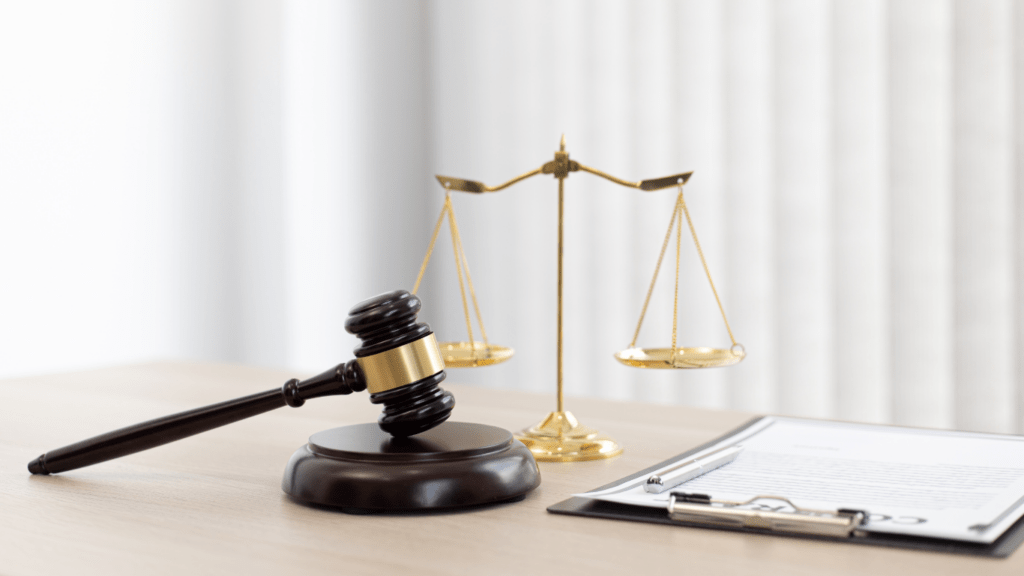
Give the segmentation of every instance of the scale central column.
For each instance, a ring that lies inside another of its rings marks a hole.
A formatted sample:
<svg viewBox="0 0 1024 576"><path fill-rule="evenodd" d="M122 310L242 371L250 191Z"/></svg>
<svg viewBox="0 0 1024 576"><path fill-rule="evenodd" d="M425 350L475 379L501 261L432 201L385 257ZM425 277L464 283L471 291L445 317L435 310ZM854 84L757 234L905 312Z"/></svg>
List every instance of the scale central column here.
<svg viewBox="0 0 1024 576"><path fill-rule="evenodd" d="M558 248L557 271L557 411L549 413L542 422L519 432L514 436L529 448L536 460L564 462L609 458L621 454L622 447L610 438L589 427L581 425L572 413L564 410L563 377L563 283L564 231L564 181L570 172L569 156L565 149L565 139L563 135L553 166L553 174L558 180Z"/></svg>
<svg viewBox="0 0 1024 576"><path fill-rule="evenodd" d="M557 263L557 381L557 412L563 412L563 334L563 269L564 247L564 178L558 178L558 240Z"/></svg>

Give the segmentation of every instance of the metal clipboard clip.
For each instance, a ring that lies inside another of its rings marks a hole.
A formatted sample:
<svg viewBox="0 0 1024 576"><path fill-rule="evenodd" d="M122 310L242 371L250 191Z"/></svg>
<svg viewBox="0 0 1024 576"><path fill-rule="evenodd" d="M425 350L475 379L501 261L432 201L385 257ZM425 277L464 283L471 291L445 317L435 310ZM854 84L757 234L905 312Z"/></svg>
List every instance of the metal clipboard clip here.
<svg viewBox="0 0 1024 576"><path fill-rule="evenodd" d="M739 529L757 529L775 532L807 534L834 537L863 536L863 531L857 529L867 521L868 514L865 510L841 509L831 511L810 509L797 506L785 497L765 495L756 496L746 501L733 501L713 499L708 495L672 491L668 505L668 516L675 521L706 526ZM794 511L787 512L739 508L759 500L775 500L787 503Z"/></svg>

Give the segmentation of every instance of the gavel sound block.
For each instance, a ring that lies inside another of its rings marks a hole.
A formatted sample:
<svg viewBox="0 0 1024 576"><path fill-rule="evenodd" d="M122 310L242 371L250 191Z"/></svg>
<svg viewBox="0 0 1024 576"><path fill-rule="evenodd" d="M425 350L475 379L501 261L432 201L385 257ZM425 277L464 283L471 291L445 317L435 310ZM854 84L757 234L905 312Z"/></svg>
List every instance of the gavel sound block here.
<svg viewBox="0 0 1024 576"><path fill-rule="evenodd" d="M521 499L540 483L539 471L530 451L507 431L493 426L460 422L447 422L413 437L391 437L372 424L353 425L319 432L310 438L308 444L297 450L286 467L282 487L292 498L302 502L339 507L348 512L403 511L453 508Z"/></svg>
<svg viewBox="0 0 1024 576"><path fill-rule="evenodd" d="M352 512L436 510L518 500L540 484L539 471L530 451L503 429L480 424L448 422L455 399L438 385L445 377L444 364L429 326L415 321L421 302L407 291L394 291L369 300L354 307L344 327L362 340L353 360L305 381L289 380L281 388L131 426L46 453L28 464L31 474L47 475L90 465L154 447L283 406L299 407L309 398L369 390L371 402L384 405L378 424L357 424L316 433L290 458L281 488L298 502L335 507Z"/></svg>

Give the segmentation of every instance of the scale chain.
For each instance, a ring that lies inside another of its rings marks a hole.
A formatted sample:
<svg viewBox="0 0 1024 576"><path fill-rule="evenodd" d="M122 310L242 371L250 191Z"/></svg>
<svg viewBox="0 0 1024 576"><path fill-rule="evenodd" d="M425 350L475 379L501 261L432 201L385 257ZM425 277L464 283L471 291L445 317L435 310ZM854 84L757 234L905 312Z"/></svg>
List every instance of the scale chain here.
<svg viewBox="0 0 1024 576"><path fill-rule="evenodd" d="M682 186L680 186L679 199L694 241L695 246L702 263L705 272L714 295L728 333L733 347L737 346L737 343L727 319L725 311L720 299L716 288L714 284L693 224L683 196Z"/></svg>
<svg viewBox="0 0 1024 576"><path fill-rule="evenodd" d="M434 228L431 240L426 253L413 288L411 294L416 295L430 259L443 221L449 207L449 200L450 192L448 192L441 212Z"/></svg>
<svg viewBox="0 0 1024 576"><path fill-rule="evenodd" d="M676 220L678 213L678 198L661 248L651 283L645 299L637 326L632 340L629 347L634 348L653 292L660 269Z"/></svg>
<svg viewBox="0 0 1024 576"><path fill-rule="evenodd" d="M449 211L450 223L454 230L458 245L458 252L461 256L462 262L462 267L464 271L474 309L485 347L489 350L489 344L488 339L475 293L475 289L472 281L467 258L465 254L463 243L461 237L461 232L453 208L449 205ZM467 323L469 322L468 311L467 313ZM474 357L476 352L474 348Z"/></svg>
<svg viewBox="0 0 1024 576"><path fill-rule="evenodd" d="M448 211L449 226L452 239L453 249L461 296L469 339L469 344L475 355L475 342L472 331L471 322L465 290L460 256L457 230L453 216L453 212L449 194L446 198L446 203Z"/></svg>
<svg viewBox="0 0 1024 576"><path fill-rule="evenodd" d="M451 190L446 192L445 202L435 225L427 251L421 265L412 293L416 294L420 286L436 243L442 225L447 214L452 240L457 273L459 280L460 291L471 351L474 359L477 353L463 280L463 270L465 274L465 284L468 284L470 294L485 348L489 351L489 343L470 273L468 263L451 199Z"/></svg>
<svg viewBox="0 0 1024 576"><path fill-rule="evenodd" d="M673 362L677 354L678 298L680 267L681 239L681 214L685 216L696 249L722 317L731 342L734 349L738 345L733 333L714 283L687 206L685 200L681 184L672 215L659 255L652 280L648 290L630 347L635 347L663 261L674 228L676 232L676 272L673 311L672 332L672 348Z"/></svg>
<svg viewBox="0 0 1024 576"><path fill-rule="evenodd" d="M679 278L680 274L681 236L681 221L676 227L676 263L673 312L672 335L672 339L671 343L672 349L672 362L675 366L678 352L677 343L678 311ZM684 201L681 185L676 205L676 216L681 211L680 205Z"/></svg>

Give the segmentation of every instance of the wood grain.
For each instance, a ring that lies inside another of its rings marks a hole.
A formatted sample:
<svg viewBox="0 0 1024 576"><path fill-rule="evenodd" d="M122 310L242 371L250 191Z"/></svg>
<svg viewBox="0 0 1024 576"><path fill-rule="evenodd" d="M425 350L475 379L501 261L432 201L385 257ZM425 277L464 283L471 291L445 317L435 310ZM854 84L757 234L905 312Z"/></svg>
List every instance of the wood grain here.
<svg viewBox="0 0 1024 576"><path fill-rule="evenodd" d="M186 573L307 574L537 574L552 570L573 574L857 574L1024 574L1024 553L1003 560L804 541L734 533L552 515L544 509L574 493L602 485L706 441L747 420L751 414L573 398L566 404L583 422L610 434L626 447L625 455L612 460L567 464L541 463L542 485L522 502L448 514L355 516L294 504L280 490L281 474L290 455L315 431L375 419L380 409L359 396L317 399L298 409L286 408L156 449L52 477L30 477L25 465L40 453L126 424L278 386L294 374L250 367L184 363L156 363L0 382L0 392L8 401L0 419L0 574ZM515 430L534 423L553 408L554 396L491 390L446 383L458 400L453 420L487 423Z"/></svg>

